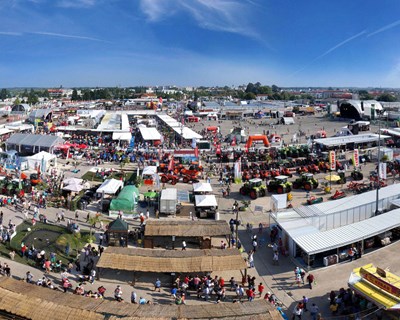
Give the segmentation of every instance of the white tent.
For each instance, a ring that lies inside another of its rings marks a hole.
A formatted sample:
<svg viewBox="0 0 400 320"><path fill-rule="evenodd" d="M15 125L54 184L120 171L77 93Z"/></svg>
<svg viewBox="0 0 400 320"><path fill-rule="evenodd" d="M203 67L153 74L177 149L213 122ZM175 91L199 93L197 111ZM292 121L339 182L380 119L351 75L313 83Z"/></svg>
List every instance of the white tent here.
<svg viewBox="0 0 400 320"><path fill-rule="evenodd" d="M147 141L150 140L161 140L161 135L156 128L150 127L151 128L145 127L139 127L140 132L143 138L143 140Z"/></svg>
<svg viewBox="0 0 400 320"><path fill-rule="evenodd" d="M193 186L193 191L196 192L211 192L213 191L212 187L210 183L204 183L200 182L198 183L194 183Z"/></svg>
<svg viewBox="0 0 400 320"><path fill-rule="evenodd" d="M63 183L66 187L66 185L75 184L82 184L83 180L84 179L82 179L71 177L72 178L67 178L63 180Z"/></svg>
<svg viewBox="0 0 400 320"><path fill-rule="evenodd" d="M118 190L123 188L123 181L115 179L108 179L103 182L103 184L95 191L98 193L111 194L115 194Z"/></svg>
<svg viewBox="0 0 400 320"><path fill-rule="evenodd" d="M217 208L218 206L217 201L215 195L196 195L195 198L195 203L196 207L213 207Z"/></svg>
<svg viewBox="0 0 400 320"><path fill-rule="evenodd" d="M43 151L40 152L30 157L26 157L27 163L28 161L28 166L30 170L35 170L39 167L42 172L45 172L49 166L56 166L57 162L57 158L56 155Z"/></svg>
<svg viewBox="0 0 400 320"><path fill-rule="evenodd" d="M83 190L84 186L80 184L74 183L70 183L72 184L69 184L62 189L65 190L75 192L81 192L79 191Z"/></svg>
<svg viewBox="0 0 400 320"><path fill-rule="evenodd" d="M153 175L157 173L157 167L155 166L148 166L146 167L145 167L142 173L142 176L147 175Z"/></svg>

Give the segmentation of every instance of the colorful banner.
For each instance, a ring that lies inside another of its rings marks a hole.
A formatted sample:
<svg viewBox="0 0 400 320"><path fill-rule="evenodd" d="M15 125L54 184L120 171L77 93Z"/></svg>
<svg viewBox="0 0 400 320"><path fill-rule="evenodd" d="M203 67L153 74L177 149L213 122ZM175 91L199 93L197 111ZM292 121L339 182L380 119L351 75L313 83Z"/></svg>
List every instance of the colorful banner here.
<svg viewBox="0 0 400 320"><path fill-rule="evenodd" d="M380 278L371 273L363 268L361 268L360 271L360 275L366 280L384 291L389 293L397 297L400 297L400 290L399 288Z"/></svg>
<svg viewBox="0 0 400 320"><path fill-rule="evenodd" d="M335 151L330 151L329 154L329 160L330 166L330 170L336 170L336 158Z"/></svg>
<svg viewBox="0 0 400 320"><path fill-rule="evenodd" d="M359 151L358 149L354 149L353 158L353 164L355 167L359 167Z"/></svg>

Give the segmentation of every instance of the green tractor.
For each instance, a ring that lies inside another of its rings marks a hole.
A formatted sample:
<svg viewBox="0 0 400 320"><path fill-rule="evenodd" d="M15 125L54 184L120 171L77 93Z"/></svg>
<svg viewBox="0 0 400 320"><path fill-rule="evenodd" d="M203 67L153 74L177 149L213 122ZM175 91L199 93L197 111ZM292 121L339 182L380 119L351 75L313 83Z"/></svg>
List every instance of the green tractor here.
<svg viewBox="0 0 400 320"><path fill-rule="evenodd" d="M268 188L267 186L268 192L275 192L279 194L288 193L292 190L292 185L289 181L288 183L288 176L279 175L281 176L275 176L274 180L269 181Z"/></svg>
<svg viewBox="0 0 400 320"><path fill-rule="evenodd" d="M261 179L257 178L255 179L251 179L243 185L240 189L240 194L243 195L250 196L251 199L257 199L258 197L262 197L266 195L266 188Z"/></svg>
<svg viewBox="0 0 400 320"><path fill-rule="evenodd" d="M317 180L313 177L313 174L309 173L304 173L298 178L297 178L293 184L293 189L298 189L302 188L307 191L310 191L317 188L319 184Z"/></svg>

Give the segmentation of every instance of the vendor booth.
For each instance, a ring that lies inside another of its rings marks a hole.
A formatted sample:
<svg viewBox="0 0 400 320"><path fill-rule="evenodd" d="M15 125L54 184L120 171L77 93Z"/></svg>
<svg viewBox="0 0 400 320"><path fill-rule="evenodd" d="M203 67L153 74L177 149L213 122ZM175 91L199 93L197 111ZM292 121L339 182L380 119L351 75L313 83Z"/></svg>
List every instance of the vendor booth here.
<svg viewBox="0 0 400 320"><path fill-rule="evenodd" d="M195 195L195 208L197 217L202 218L215 218L217 207L218 209L218 204L215 195Z"/></svg>
<svg viewBox="0 0 400 320"><path fill-rule="evenodd" d="M210 183L206 183L201 182L197 183L194 183L193 186L193 192L196 194L208 193L213 191L212 187Z"/></svg>
<svg viewBox="0 0 400 320"><path fill-rule="evenodd" d="M38 170L38 168L41 172L45 172L51 167L55 167L57 164L57 159L56 155L43 151L40 152L32 156L28 157L25 158L28 164L28 168L31 170Z"/></svg>
<svg viewBox="0 0 400 320"><path fill-rule="evenodd" d="M348 283L351 289L378 307L385 310L398 312L400 309L400 277L388 271L378 267L376 267L372 264L368 264L358 268L354 269L351 274Z"/></svg>

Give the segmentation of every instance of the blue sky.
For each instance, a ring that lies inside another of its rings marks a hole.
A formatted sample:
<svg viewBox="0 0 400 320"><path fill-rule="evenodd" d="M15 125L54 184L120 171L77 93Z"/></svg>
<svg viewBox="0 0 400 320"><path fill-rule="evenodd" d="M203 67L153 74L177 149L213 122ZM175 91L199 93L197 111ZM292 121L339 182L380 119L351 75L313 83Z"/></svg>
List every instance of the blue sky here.
<svg viewBox="0 0 400 320"><path fill-rule="evenodd" d="M20 0L0 0L0 87L29 86L104 86L171 85L188 86L235 85L258 81L264 84L283 86L359 86L400 87L400 1L396 0L278 0Z"/></svg>

